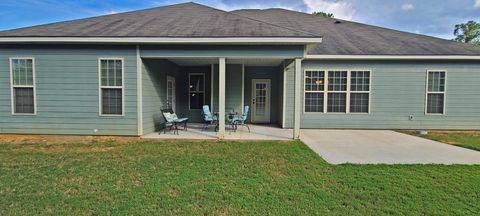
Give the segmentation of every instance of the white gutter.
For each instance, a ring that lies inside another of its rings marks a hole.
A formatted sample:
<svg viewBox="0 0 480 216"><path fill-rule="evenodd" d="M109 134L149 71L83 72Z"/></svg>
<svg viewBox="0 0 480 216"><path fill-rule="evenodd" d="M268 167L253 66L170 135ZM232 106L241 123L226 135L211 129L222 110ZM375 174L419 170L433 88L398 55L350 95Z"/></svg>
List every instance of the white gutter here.
<svg viewBox="0 0 480 216"><path fill-rule="evenodd" d="M0 37L0 43L116 43L147 44L186 44L184 43L193 44L270 44L299 44L322 43L322 37L312 38L278 37L230 37L208 38L185 38L163 37Z"/></svg>
<svg viewBox="0 0 480 216"><path fill-rule="evenodd" d="M306 55L304 59L330 60L480 60L480 55L476 56L460 55Z"/></svg>

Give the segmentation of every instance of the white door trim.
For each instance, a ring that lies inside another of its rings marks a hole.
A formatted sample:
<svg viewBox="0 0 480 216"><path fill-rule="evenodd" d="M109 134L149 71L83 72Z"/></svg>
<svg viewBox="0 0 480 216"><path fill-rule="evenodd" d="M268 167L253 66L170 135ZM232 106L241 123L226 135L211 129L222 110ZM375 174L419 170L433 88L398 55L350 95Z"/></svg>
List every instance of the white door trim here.
<svg viewBox="0 0 480 216"><path fill-rule="evenodd" d="M271 119L270 120L271 98L271 80L269 79L252 79L251 100L251 107L252 117L251 119L252 123L270 123ZM254 102L256 95L255 96L256 91L256 87L255 83L257 82L262 82L266 83L267 89L265 109L265 117L262 119L256 119L255 116L256 104L254 104Z"/></svg>
<svg viewBox="0 0 480 216"><path fill-rule="evenodd" d="M168 103L168 83L171 82L172 82L172 104L171 106L172 110L176 111L176 81L175 77L171 76L167 76L166 94L167 98L167 105Z"/></svg>

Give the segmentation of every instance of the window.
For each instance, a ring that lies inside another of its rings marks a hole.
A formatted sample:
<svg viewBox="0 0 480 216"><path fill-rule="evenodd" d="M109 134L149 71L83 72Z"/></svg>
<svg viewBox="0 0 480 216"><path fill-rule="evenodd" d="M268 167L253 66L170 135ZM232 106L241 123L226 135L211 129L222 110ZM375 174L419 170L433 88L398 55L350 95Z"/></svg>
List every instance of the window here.
<svg viewBox="0 0 480 216"><path fill-rule="evenodd" d="M100 69L100 115L113 116L119 116L124 114L124 97L123 74L123 59L99 59Z"/></svg>
<svg viewBox="0 0 480 216"><path fill-rule="evenodd" d="M328 91L327 108L327 112L346 112L347 78L347 71L328 71Z"/></svg>
<svg viewBox="0 0 480 216"><path fill-rule="evenodd" d="M36 110L35 79L34 58L11 58L10 61L11 72L12 102L12 114L36 114Z"/></svg>
<svg viewBox="0 0 480 216"><path fill-rule="evenodd" d="M370 71L351 71L350 86L350 113L368 113L369 109L370 79Z"/></svg>
<svg viewBox="0 0 480 216"><path fill-rule="evenodd" d="M324 112L324 101L325 71L306 71L305 74L305 108L305 112Z"/></svg>
<svg viewBox="0 0 480 216"><path fill-rule="evenodd" d="M196 109L201 109L204 104L205 96L205 92L204 74L194 73L190 73L189 76L189 107L191 110Z"/></svg>
<svg viewBox="0 0 480 216"><path fill-rule="evenodd" d="M426 103L426 114L444 114L445 99L446 81L446 73L443 71L428 71L427 80Z"/></svg>
<svg viewBox="0 0 480 216"><path fill-rule="evenodd" d="M340 113L369 113L370 89L370 71L357 70L353 71L339 70L307 70L305 73L305 80L304 111L307 112Z"/></svg>

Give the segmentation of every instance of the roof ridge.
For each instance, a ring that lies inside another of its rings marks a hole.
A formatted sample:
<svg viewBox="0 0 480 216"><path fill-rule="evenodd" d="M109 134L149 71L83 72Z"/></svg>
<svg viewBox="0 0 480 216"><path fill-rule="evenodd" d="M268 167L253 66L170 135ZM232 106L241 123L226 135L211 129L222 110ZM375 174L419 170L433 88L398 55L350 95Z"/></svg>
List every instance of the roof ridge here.
<svg viewBox="0 0 480 216"><path fill-rule="evenodd" d="M385 27L362 23L359 22L330 17L318 16L311 14L299 11L291 10L283 8L269 8L263 10L282 10L284 11L296 13L307 16L314 17L319 19L323 19L335 21L339 21L358 25L365 26L365 27L381 29L407 34L419 36L431 39L438 40L445 42L449 42L453 44L457 44L463 46L467 46L471 48L478 48L478 46L470 44L463 43L455 41L437 37L423 34L405 31ZM236 11L247 10L253 10L251 9L241 9Z"/></svg>
<svg viewBox="0 0 480 216"><path fill-rule="evenodd" d="M321 37L321 35L317 35L317 34L305 31L294 29L289 28L271 23L261 20L259 20L244 16L238 14L232 13L234 11L227 11L216 8L209 6L200 4L193 2L191 3L207 8L225 13L231 15L233 15L239 17L248 19L254 21L266 24L291 31L297 32L299 33L308 34L312 36Z"/></svg>

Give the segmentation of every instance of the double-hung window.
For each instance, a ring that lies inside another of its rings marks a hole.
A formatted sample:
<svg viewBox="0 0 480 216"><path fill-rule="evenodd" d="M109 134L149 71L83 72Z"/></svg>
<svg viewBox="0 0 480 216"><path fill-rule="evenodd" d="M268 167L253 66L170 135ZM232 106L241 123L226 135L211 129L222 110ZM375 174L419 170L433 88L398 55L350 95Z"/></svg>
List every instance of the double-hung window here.
<svg viewBox="0 0 480 216"><path fill-rule="evenodd" d="M328 94L327 105L327 112L344 113L346 112L347 90L347 71L328 71L328 91L327 96Z"/></svg>
<svg viewBox="0 0 480 216"><path fill-rule="evenodd" d="M325 71L305 71L305 99L304 104L305 108L305 112L324 112L324 101L325 75Z"/></svg>
<svg viewBox="0 0 480 216"><path fill-rule="evenodd" d="M201 109L204 104L205 98L205 78L203 73L190 73L189 76L189 109L193 110L196 109Z"/></svg>
<svg viewBox="0 0 480 216"><path fill-rule="evenodd" d="M369 111L370 84L370 71L351 71L350 78L350 105L349 109L350 113L368 113Z"/></svg>
<svg viewBox="0 0 480 216"><path fill-rule="evenodd" d="M107 116L122 116L124 113L124 72L123 59L99 59L100 76L100 115Z"/></svg>
<svg viewBox="0 0 480 216"><path fill-rule="evenodd" d="M304 111L306 112L335 113L369 113L370 89L370 71L356 70L349 71L347 70L305 70L305 80Z"/></svg>
<svg viewBox="0 0 480 216"><path fill-rule="evenodd" d="M35 64L33 58L10 58L11 78L11 82L12 110L12 114L21 114L32 115L36 114L36 104L35 81Z"/></svg>
<svg viewBox="0 0 480 216"><path fill-rule="evenodd" d="M445 101L446 79L446 71L427 71L427 78L426 101L426 114L444 114L445 110Z"/></svg>

